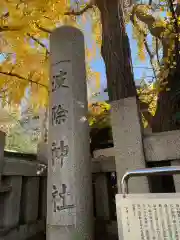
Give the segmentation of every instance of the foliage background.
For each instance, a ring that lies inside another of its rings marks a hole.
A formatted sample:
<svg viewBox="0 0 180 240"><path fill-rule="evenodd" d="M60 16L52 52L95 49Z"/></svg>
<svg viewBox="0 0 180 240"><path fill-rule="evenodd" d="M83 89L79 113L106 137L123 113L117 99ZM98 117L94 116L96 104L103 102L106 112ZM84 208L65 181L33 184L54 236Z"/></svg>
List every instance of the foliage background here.
<svg viewBox="0 0 180 240"><path fill-rule="evenodd" d="M52 0L8 0L1 0L0 11L0 50L1 54L0 73L0 89L1 107L7 110L10 120L3 122L3 115L0 111L0 117L1 127L7 134L7 141L6 145L8 149L25 152L35 152L37 144L41 136L38 129L37 132L38 137L33 138L28 130L21 124L23 111L28 108L32 109L31 115L37 115L41 109L46 109L48 105L49 63L49 35L54 28L66 24L80 28L84 33L85 37L85 41L87 76L87 83L89 87L89 122L91 127L98 128L110 127L109 113L110 105L104 102L94 103L102 94L101 85L105 86L102 82L102 71L92 68L93 62L100 58L101 32L100 15L98 9L94 6L93 2L84 1ZM172 13L169 9L169 1L165 1L155 2L151 1L149 2L136 2L126 10L125 18L127 27L131 26L132 31L128 32L130 38L136 42L137 52L133 52L134 46L131 46L132 54L136 56L135 64L137 68L142 66L142 73L138 79L141 83L138 89L138 95L151 115L144 113L143 117L145 128L148 124L148 117L155 114L157 96L162 87L170 69L176 64L171 59L171 53L174 42ZM37 121L41 130L44 125L44 118ZM150 65L151 71L147 71Z"/></svg>

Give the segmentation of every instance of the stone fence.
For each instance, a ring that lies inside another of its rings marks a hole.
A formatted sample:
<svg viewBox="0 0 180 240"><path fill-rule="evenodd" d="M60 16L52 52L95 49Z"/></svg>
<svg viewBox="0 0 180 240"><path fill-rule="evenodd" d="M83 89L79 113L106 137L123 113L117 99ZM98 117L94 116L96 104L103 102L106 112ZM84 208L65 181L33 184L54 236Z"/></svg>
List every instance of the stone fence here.
<svg viewBox="0 0 180 240"><path fill-rule="evenodd" d="M115 190L113 193L109 176L112 172L116 172L117 176L118 193L122 192L119 184L120 180L126 171L139 168L161 166L180 165L180 131L173 131L153 134L142 129L138 111L138 106L134 98L128 98L112 104L112 123L114 144L114 148L103 149L94 151L94 155L92 161L92 168L94 196L95 222L96 236L102 236L96 239L108 239L107 236L112 236L108 238L113 240L112 235L118 238L116 217L112 218L112 195L114 198ZM43 161L46 155L47 146L42 147L41 150L44 154L40 156L25 156L12 154L4 152L4 148L5 136L0 132L0 225L0 240L20 239L24 240L40 231L45 231L46 205L46 193L47 189L46 182L46 165L47 161ZM180 175L162 177L156 176L149 179L143 177L137 178L129 181L129 189L130 193L160 192L180 192Z"/></svg>
<svg viewBox="0 0 180 240"><path fill-rule="evenodd" d="M45 231L46 205L46 192L47 187L46 166L37 161L36 156L29 156L12 153L4 152L5 137L4 133L0 132L0 240L25 240L39 232Z"/></svg>
<svg viewBox="0 0 180 240"><path fill-rule="evenodd" d="M25 240L35 235L39 232L46 231L46 213L47 191L47 172L46 168L47 158L47 148L46 144L40 144L38 155L13 153L4 151L5 140L5 136L3 132L0 132L0 240ZM111 222L109 219L109 211L108 213L109 206L107 205L108 197L108 192L106 191L107 183L105 175L107 172L111 171L105 163L103 164L99 161L92 161L93 186L95 186L94 199L96 211L95 218L95 223L96 233L98 236L105 232L112 236L112 233L117 235L117 227L115 221ZM98 202L100 197L103 197L104 201Z"/></svg>
<svg viewBox="0 0 180 240"><path fill-rule="evenodd" d="M126 170L131 170L144 167L136 165L136 162L134 160L134 165L129 166L128 158L127 156L127 161L122 164L116 164L116 159L120 161L121 155L116 158L115 160L116 153L115 148L108 148L94 151L93 166L93 173L97 173L94 182L96 195L95 196L97 204L103 199L102 204L96 206L97 210L97 215L102 219L110 220L110 216L109 189L107 176L106 172L107 173L115 172L121 176L123 176ZM143 133L143 149L146 161L145 164L146 167L180 166L180 131L168 131L170 132L156 133ZM148 182L149 191L158 193L167 192L180 192L180 175L175 175L173 176L158 176L150 177ZM133 183L138 180L132 178L129 182L130 193L139 193L143 190L137 188L137 183ZM141 179L144 177L138 177ZM121 190L119 188L119 193Z"/></svg>
<svg viewBox="0 0 180 240"><path fill-rule="evenodd" d="M120 183L122 178L126 171L131 170L148 167L179 166L180 164L180 131L170 131L159 133L152 133L141 127L141 120L139 117L138 105L135 98L128 98L112 103L112 113L111 111L114 146L113 148L102 149L94 151L93 166L93 171L97 173L99 172L95 179L95 189L96 194L95 197L97 203L101 202L102 204L97 205L97 213L98 217L111 221L110 210L110 206L109 189L107 176L106 172L116 172L117 176L118 193L121 193L121 188ZM129 182L129 193L146 193L150 192L155 193L176 192L180 192L180 175L175 175L171 176L156 176L132 178Z"/></svg>
<svg viewBox="0 0 180 240"><path fill-rule="evenodd" d="M112 108L111 113L111 120L113 135L114 147L112 148L102 149L94 151L93 166L93 172L96 173L96 177L94 178L95 194L96 212L97 218L106 220L107 224L106 225L106 230L111 226L115 226L109 230L117 235L116 224L116 220L112 222L111 211L111 201L109 193L109 186L107 173L116 172L117 178L118 193L121 193L121 187L120 183L122 178L126 171L131 170L148 167L179 166L180 164L180 131L170 131L159 133L153 133L149 130L143 129L139 112L138 103L135 98L127 98L111 103ZM162 176L140 177L130 179L128 187L130 193L145 193L152 192L150 193L180 192L180 175L174 175L172 176Z"/></svg>

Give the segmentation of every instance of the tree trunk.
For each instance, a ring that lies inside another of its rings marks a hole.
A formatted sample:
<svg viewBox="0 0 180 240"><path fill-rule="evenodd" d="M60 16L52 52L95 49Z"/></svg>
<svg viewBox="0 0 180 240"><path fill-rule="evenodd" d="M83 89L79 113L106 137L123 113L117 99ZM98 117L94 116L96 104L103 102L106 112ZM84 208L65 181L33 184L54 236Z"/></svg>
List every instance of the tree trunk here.
<svg viewBox="0 0 180 240"><path fill-rule="evenodd" d="M106 67L107 84L109 97L110 101L113 101L133 96L137 96L132 67L129 40L125 29L125 25L122 7L119 0L96 0L96 4L101 13L102 35L102 44L101 51ZM172 116L175 111L174 105L178 104L177 103L177 99L172 101L172 97L177 86L178 79L180 79L180 60L177 65L176 70L171 71L168 77L168 83L167 88L170 88L170 91L163 90L159 94L157 103L157 107L155 115L152 120L151 125L153 132L159 132L177 129L176 123L173 119Z"/></svg>
<svg viewBox="0 0 180 240"><path fill-rule="evenodd" d="M163 90L165 91L160 92L158 96L156 112L153 118L152 119L152 123L151 128L152 126L152 132L161 132L165 131L174 130L175 127L172 121L172 108L170 98L171 95L169 91Z"/></svg>
<svg viewBox="0 0 180 240"><path fill-rule="evenodd" d="M174 54L172 53L175 57L173 62L176 62L176 67L177 68L173 69L170 68L170 72L166 80L167 84L165 88L159 93L158 98L156 111L155 115L152 120L152 131L155 132L160 132L167 131L176 130L180 128L180 126L177 120L177 119L174 118L174 114L178 112L180 112L180 80L179 82L180 76L180 58L179 54L176 54L176 50L177 52L179 48L180 50L179 42L177 48L174 49Z"/></svg>
<svg viewBox="0 0 180 240"><path fill-rule="evenodd" d="M180 76L180 62L178 61L177 67L173 73L171 72L168 77L167 80L168 83L165 89L159 93L158 98L156 111L155 115L152 120L152 131L155 132L159 132L175 130L179 129L179 125L177 121L174 117L174 114L179 111L180 112L179 106L180 104L180 80L179 82ZM169 88L169 91L165 90ZM178 91L179 88L179 93Z"/></svg>
<svg viewBox="0 0 180 240"><path fill-rule="evenodd" d="M163 91L159 93L157 104L156 112L154 118L153 116L152 125L152 131L154 132L158 132L175 130L180 128L180 126L177 120L173 116L176 112L180 112L180 80L179 82L180 76L180 57L179 52L180 48L179 37L179 29L177 20L180 14L180 4L178 3L176 7L175 14L171 14L174 16L172 23L173 21L174 27L174 32L178 36L174 39L175 47L174 45L174 50L171 54L172 58L171 63L174 62L176 63L176 67L177 68L173 69L169 66L170 72L168 76L165 80L167 82L167 86L166 87ZM169 48L165 46L165 43L168 47L167 41L170 39L164 39L164 46L163 51L166 58L165 50L167 52ZM171 8L173 8L172 4L170 7L171 11L172 12L173 12ZM168 92L166 89L167 87L169 90Z"/></svg>
<svg viewBox="0 0 180 240"><path fill-rule="evenodd" d="M130 46L128 37L126 33L124 20L123 15L122 7L119 0L96 0L96 4L99 9L101 14L102 32L102 44L101 51L106 67L106 72L108 89L109 97L110 101L112 101L134 96L136 96L136 90L135 83L133 77L133 73L131 61Z"/></svg>

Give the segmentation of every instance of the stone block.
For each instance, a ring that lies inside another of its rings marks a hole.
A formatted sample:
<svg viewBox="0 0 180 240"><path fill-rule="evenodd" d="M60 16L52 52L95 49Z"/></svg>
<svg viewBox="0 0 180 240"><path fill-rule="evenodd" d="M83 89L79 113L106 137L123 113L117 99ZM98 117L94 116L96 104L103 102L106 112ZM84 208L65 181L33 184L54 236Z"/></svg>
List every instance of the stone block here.
<svg viewBox="0 0 180 240"><path fill-rule="evenodd" d="M179 194L180 190L180 174L174 174L173 176L175 189L177 193L178 192ZM178 166L179 168L180 164L180 160L174 160L172 161L171 162L171 166Z"/></svg>
<svg viewBox="0 0 180 240"><path fill-rule="evenodd" d="M47 210L47 177L40 177L40 191L39 195L40 193L39 200L39 215L40 219L46 218Z"/></svg>
<svg viewBox="0 0 180 240"><path fill-rule="evenodd" d="M48 163L48 151L47 153L48 149L48 144L43 142L41 142L38 144L37 151L37 157L38 161L47 165Z"/></svg>
<svg viewBox="0 0 180 240"><path fill-rule="evenodd" d="M22 192L21 211L21 219L23 222L24 223L29 223L37 220L38 218L39 197L39 177L24 177L23 179L22 188Z"/></svg>
<svg viewBox="0 0 180 240"><path fill-rule="evenodd" d="M8 192L1 194L0 199L0 227L5 228L10 228L18 225L19 224L20 208L21 197L22 177L20 176L13 176L9 177L5 177L3 180L4 183L11 186L11 190Z"/></svg>
<svg viewBox="0 0 180 240"><path fill-rule="evenodd" d="M3 171L4 161L4 154L5 140L5 133L1 131L0 132L0 184L1 182L1 176Z"/></svg>
<svg viewBox="0 0 180 240"><path fill-rule="evenodd" d="M144 148L142 138L142 125L141 120L139 116L139 109L137 103L136 97L129 97L131 98L122 99L111 103L111 119L113 135L114 145L114 150L116 166L117 178L118 188L119 194L121 191L121 185L120 187L121 180L126 171L134 169L145 168L146 166L144 154ZM129 181L129 189L131 193L142 193L149 192L149 188L148 181L146 177L139 177Z"/></svg>
<svg viewBox="0 0 180 240"><path fill-rule="evenodd" d="M95 193L96 211L96 217L103 220L109 220L110 216L109 205L108 185L106 174L107 173L98 173L100 174L96 174L95 181Z"/></svg>

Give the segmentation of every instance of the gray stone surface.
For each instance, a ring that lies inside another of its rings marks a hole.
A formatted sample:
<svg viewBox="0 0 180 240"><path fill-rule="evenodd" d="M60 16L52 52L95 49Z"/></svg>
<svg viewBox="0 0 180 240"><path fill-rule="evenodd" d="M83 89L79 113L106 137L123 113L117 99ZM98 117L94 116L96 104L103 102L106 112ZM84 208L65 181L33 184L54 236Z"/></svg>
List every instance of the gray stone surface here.
<svg viewBox="0 0 180 240"><path fill-rule="evenodd" d="M105 157L105 156L103 157L99 157L95 159L92 159L92 171L93 173L104 172L104 173L107 172L112 172L116 171L115 158L114 156L109 157Z"/></svg>
<svg viewBox="0 0 180 240"><path fill-rule="evenodd" d="M11 186L11 191L4 193L0 196L0 227L3 228L10 228L18 225L19 221L20 209L21 191L22 183L22 177L18 176L10 176L12 177L7 177L4 179L4 183Z"/></svg>
<svg viewBox="0 0 180 240"><path fill-rule="evenodd" d="M3 171L4 163L4 153L5 139L5 133L1 131L0 132L0 185L1 183L1 176Z"/></svg>
<svg viewBox="0 0 180 240"><path fill-rule="evenodd" d="M27 239L28 240L46 240L46 236L44 232L39 232L41 233L38 233Z"/></svg>
<svg viewBox="0 0 180 240"><path fill-rule="evenodd" d="M47 210L47 178L45 177L41 177L40 180L40 189L39 204L39 209L40 217L41 219L46 218Z"/></svg>
<svg viewBox="0 0 180 240"><path fill-rule="evenodd" d="M50 120L48 142L49 146L48 181L48 192L47 211L48 215L47 220L47 239L52 240L60 238L61 240L72 239L76 237L80 240L83 239L93 239L93 230L92 191L91 160L89 156L89 131L87 119L87 93L85 65L84 37L80 30L68 26L57 29L51 34L50 43L51 55L50 53L51 75L50 113L49 118ZM64 205L60 196L66 184L68 195L64 196L68 198L66 204L72 205L72 208L61 210ZM54 190L58 190L54 198L55 210L54 209L52 194L54 184ZM56 144L53 146L53 141ZM59 157L63 155L65 157Z"/></svg>
<svg viewBox="0 0 180 240"><path fill-rule="evenodd" d="M107 178L105 173L101 173L97 174L94 181L95 181L95 191L96 213L96 217L103 220L108 220L110 219L109 204L108 186Z"/></svg>
<svg viewBox="0 0 180 240"><path fill-rule="evenodd" d="M116 167L118 186L118 190L120 194L121 188L120 183L123 176L127 170L141 168L145 168L145 162L143 145L142 138L141 127L141 123L139 118L139 114L137 105L136 98L132 97L130 98L122 99L111 103L112 110L111 111L111 117L113 136L114 144L114 148ZM129 191L133 193L140 193L149 192L148 182L146 177L138 177L140 178L133 179L129 181Z"/></svg>
<svg viewBox="0 0 180 240"><path fill-rule="evenodd" d="M6 232L7 231L0 230L0 240L45 240L43 232L44 232L45 228L45 222L44 220L40 220L35 222L34 223L21 225L16 228L10 230Z"/></svg>
<svg viewBox="0 0 180 240"><path fill-rule="evenodd" d="M25 158L24 160L16 158L11 158L5 157L5 160L3 170L3 175L6 176L11 176L9 175L18 176L26 176L33 177L37 176L37 174L41 167L41 164L37 161L27 161ZM46 175L46 171L45 172L44 170L43 175Z"/></svg>
<svg viewBox="0 0 180 240"><path fill-rule="evenodd" d="M37 157L38 161L42 162L40 163L48 164L48 144L43 142L41 142L38 144L37 151Z"/></svg>
<svg viewBox="0 0 180 240"><path fill-rule="evenodd" d="M180 131L178 130L174 131L170 131L159 133L152 133L144 136L144 139L145 153L147 161L154 161L173 160L180 159Z"/></svg>
<svg viewBox="0 0 180 240"><path fill-rule="evenodd" d="M174 174L173 176L175 188L175 191L178 193L180 193L180 174ZM174 160L172 161L171 162L171 166L180 166L180 160Z"/></svg>
<svg viewBox="0 0 180 240"><path fill-rule="evenodd" d="M143 142L146 161L148 162L155 161L159 161L176 160L180 159L180 130L175 130L177 131L169 131L158 133L148 133L142 134L143 138ZM111 159L114 155L115 157L115 149L113 148L108 148L106 149L102 149L94 151L94 158L96 159L101 157L99 156L105 156L103 160L104 163L107 158Z"/></svg>
<svg viewBox="0 0 180 240"><path fill-rule="evenodd" d="M39 196L39 177L27 177L23 179L22 193L21 208L21 217L23 222L25 223L29 223L37 220L38 216L38 212Z"/></svg>

